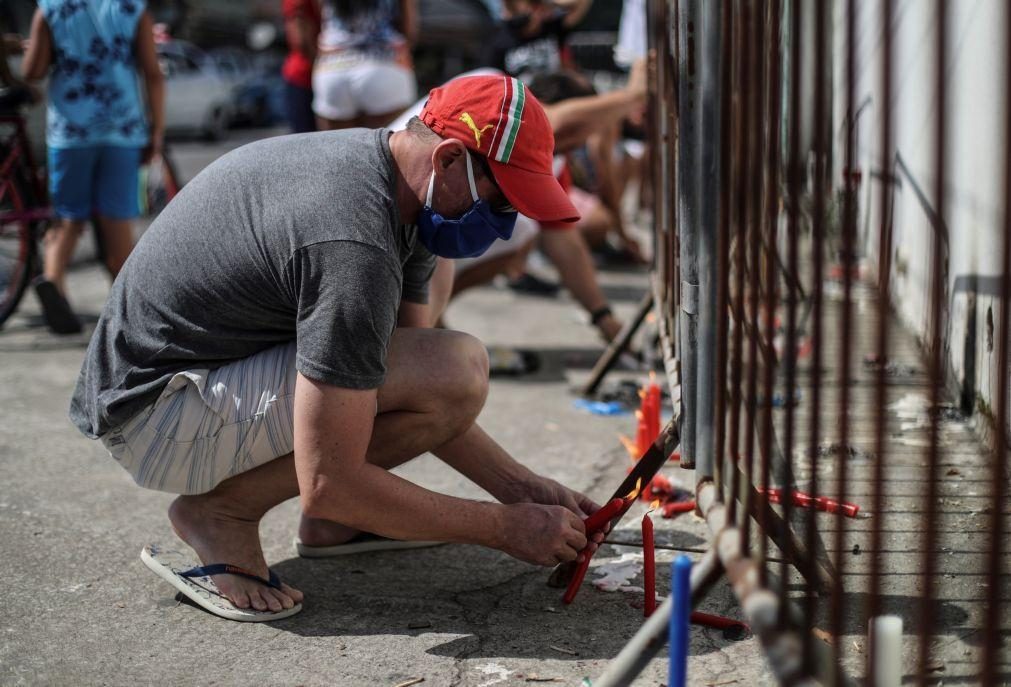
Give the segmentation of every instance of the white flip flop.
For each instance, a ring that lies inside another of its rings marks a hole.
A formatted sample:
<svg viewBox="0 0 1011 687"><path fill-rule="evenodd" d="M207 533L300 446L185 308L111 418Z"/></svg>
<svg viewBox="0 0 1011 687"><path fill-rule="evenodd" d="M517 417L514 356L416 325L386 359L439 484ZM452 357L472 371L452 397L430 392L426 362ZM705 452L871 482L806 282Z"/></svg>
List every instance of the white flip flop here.
<svg viewBox="0 0 1011 687"><path fill-rule="evenodd" d="M300 558L325 558L377 551L387 551L413 549L439 546L446 542L428 541L407 541L392 539L366 532L361 532L345 543L331 546L311 546L304 544L298 537L293 541Z"/></svg>
<svg viewBox="0 0 1011 687"><path fill-rule="evenodd" d="M264 579L239 567L226 564L217 564L205 566L194 566L186 555L176 550L168 549L155 545L148 545L141 551L141 559L147 567L197 605L213 614L226 619L243 622L263 622L277 620L291 616L303 610L301 604L279 611L259 611L252 608L244 609L237 607L219 592L211 576L219 574L233 574L257 581L268 587L280 589L280 581L271 570L269 579Z"/></svg>

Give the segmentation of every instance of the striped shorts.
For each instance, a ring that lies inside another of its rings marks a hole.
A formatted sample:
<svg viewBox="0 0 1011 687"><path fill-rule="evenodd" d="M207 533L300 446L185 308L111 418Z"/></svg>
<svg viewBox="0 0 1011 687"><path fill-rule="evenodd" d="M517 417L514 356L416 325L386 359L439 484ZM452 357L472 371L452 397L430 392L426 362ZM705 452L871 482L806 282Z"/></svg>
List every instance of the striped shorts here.
<svg viewBox="0 0 1011 687"><path fill-rule="evenodd" d="M106 433L100 440L139 486L177 494L198 494L207 492L226 479L264 464L293 451L293 411L296 374L295 361L295 342L264 350L215 369L192 369L175 374L156 401L121 426Z"/></svg>

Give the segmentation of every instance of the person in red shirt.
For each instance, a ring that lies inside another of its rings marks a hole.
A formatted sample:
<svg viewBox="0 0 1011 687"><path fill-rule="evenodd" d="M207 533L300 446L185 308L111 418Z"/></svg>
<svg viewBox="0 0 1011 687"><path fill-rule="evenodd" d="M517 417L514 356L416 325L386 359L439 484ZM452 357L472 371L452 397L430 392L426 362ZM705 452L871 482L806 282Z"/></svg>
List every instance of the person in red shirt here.
<svg viewBox="0 0 1011 687"><path fill-rule="evenodd" d="M312 71L317 49L317 43L322 20L320 6L318 0L282 0L282 11L285 22L285 31L289 52L282 67L282 75L285 82L286 113L292 133L310 132L316 130L315 117L312 108L313 93L312 88Z"/></svg>

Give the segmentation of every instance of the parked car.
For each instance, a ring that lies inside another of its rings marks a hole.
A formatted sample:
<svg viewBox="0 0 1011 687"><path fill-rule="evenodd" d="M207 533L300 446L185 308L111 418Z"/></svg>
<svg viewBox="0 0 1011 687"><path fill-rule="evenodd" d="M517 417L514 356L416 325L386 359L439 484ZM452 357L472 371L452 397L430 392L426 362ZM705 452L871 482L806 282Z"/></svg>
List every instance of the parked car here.
<svg viewBox="0 0 1011 687"><path fill-rule="evenodd" d="M284 119L284 82L281 76L282 55L270 51L254 52L234 47L216 49L209 52L221 75L235 84L232 91L232 126L249 126L260 127L269 126Z"/></svg>
<svg viewBox="0 0 1011 687"><path fill-rule="evenodd" d="M231 124L234 116L234 91L239 82L233 75L223 72L209 55L186 41L172 40L156 45L158 59L166 80L165 118L167 134L196 133L212 140L220 138Z"/></svg>

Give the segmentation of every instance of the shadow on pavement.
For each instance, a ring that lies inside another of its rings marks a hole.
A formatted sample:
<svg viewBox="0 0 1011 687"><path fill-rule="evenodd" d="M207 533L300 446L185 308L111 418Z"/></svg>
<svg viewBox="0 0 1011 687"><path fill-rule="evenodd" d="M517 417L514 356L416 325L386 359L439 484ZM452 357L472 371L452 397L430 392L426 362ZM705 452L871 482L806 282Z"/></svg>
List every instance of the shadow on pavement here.
<svg viewBox="0 0 1011 687"><path fill-rule="evenodd" d="M447 545L428 549L358 555L316 560L291 558L271 567L282 579L306 593L305 609L297 616L270 624L276 629L307 637L406 635L413 636L429 635L449 640L429 647L428 654L458 658L508 657L564 660L611 659L642 624L641 593L601 592L586 582L575 603L567 607L561 603L561 590L546 586L549 570L526 565L499 552L477 546ZM710 653L731 642L714 632L706 641L693 643L693 654ZM692 547L704 545L699 536L677 532L657 543ZM668 584L662 573L658 578L658 593L667 594ZM606 549L598 556L601 562L616 558L613 550ZM633 578L628 584L641 586L641 578Z"/></svg>

